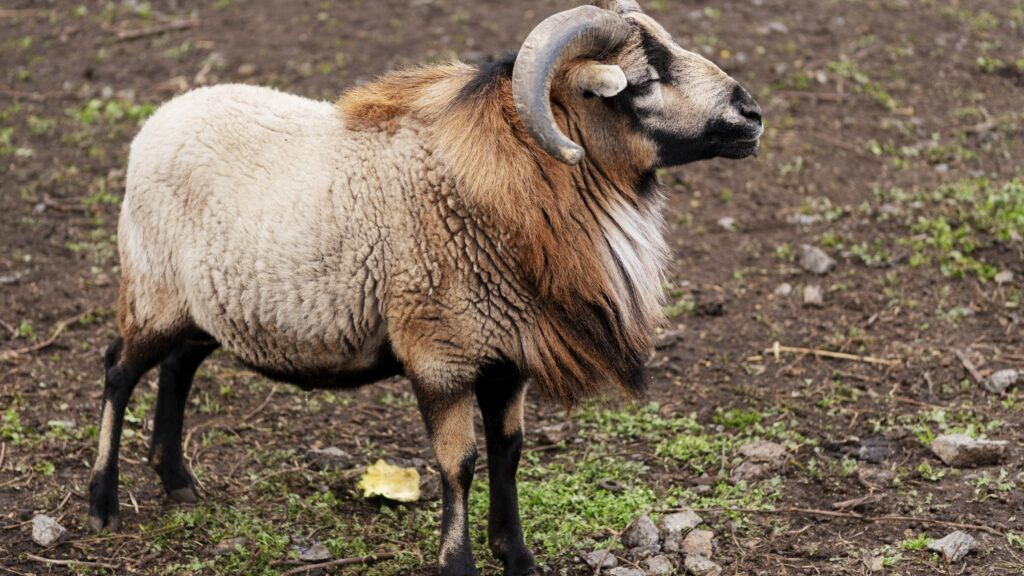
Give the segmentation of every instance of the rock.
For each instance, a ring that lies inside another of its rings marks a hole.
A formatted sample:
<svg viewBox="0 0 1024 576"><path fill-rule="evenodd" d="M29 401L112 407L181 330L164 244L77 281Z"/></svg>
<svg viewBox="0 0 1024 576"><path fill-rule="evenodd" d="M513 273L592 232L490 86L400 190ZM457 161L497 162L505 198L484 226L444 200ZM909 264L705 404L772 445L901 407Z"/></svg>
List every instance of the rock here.
<svg viewBox="0 0 1024 576"><path fill-rule="evenodd" d="M951 563L957 563L967 555L978 548L978 542L970 535L961 531L955 531L941 539L932 541L928 545L928 549L940 553Z"/></svg>
<svg viewBox="0 0 1024 576"><path fill-rule="evenodd" d="M717 225L721 228L728 231L735 231L737 226L736 219L731 217L723 217L717 221Z"/></svg>
<svg viewBox="0 0 1024 576"><path fill-rule="evenodd" d="M13 274L0 275L0 286L16 285L24 274L25 273L11 273ZM43 204L44 212L47 205Z"/></svg>
<svg viewBox="0 0 1024 576"><path fill-rule="evenodd" d="M724 302L720 299L707 299L701 298L696 302L694 310L694 315L698 317L719 317L724 315Z"/></svg>
<svg viewBox="0 0 1024 576"><path fill-rule="evenodd" d="M824 275L831 271L836 265L836 261L823 251L815 247L805 244L799 246L798 253L799 263L802 268L807 271L817 275Z"/></svg>
<svg viewBox="0 0 1024 576"><path fill-rule="evenodd" d="M882 572L884 569L884 556L879 555L869 552L865 552L862 557L863 564L868 572Z"/></svg>
<svg viewBox="0 0 1024 576"><path fill-rule="evenodd" d="M299 560L310 563L323 562L330 560L333 557L329 550L320 542L317 542L312 545L301 552L299 556Z"/></svg>
<svg viewBox="0 0 1024 576"><path fill-rule="evenodd" d="M941 459L946 465L960 468L993 465L998 463L1004 458L1008 443L1004 441L994 441L976 440L965 434L956 434L952 435L942 435L932 441L931 446L933 453Z"/></svg>
<svg viewBox="0 0 1024 576"><path fill-rule="evenodd" d="M607 572L608 576L645 576L644 572L641 570L633 568L622 567L614 568Z"/></svg>
<svg viewBox="0 0 1024 576"><path fill-rule="evenodd" d="M67 530L52 518L45 515L35 515L32 520L32 539L38 545L44 547L52 546L63 542L68 536Z"/></svg>
<svg viewBox="0 0 1024 576"><path fill-rule="evenodd" d="M645 566L646 574L649 576L666 576L674 573L674 567L671 561L664 555L657 555L645 560L643 564Z"/></svg>
<svg viewBox="0 0 1024 576"><path fill-rule="evenodd" d="M688 509L681 512L670 514L662 517L658 524L661 530L667 534L687 532L694 529L702 523L703 519L693 511Z"/></svg>
<svg viewBox="0 0 1024 576"><path fill-rule="evenodd" d="M656 546L659 541L659 533L657 528L648 515L644 514L632 522L623 532L621 536L621 541L624 546L629 549L651 546Z"/></svg>
<svg viewBox="0 0 1024 576"><path fill-rule="evenodd" d="M332 469L341 470L352 468L355 462L353 457L348 453L336 447L329 447L324 449L314 448L310 449L307 454L307 458L317 469L324 470Z"/></svg>
<svg viewBox="0 0 1024 576"><path fill-rule="evenodd" d="M210 553L215 556L222 556L237 552L244 551L250 541L244 537L233 537L222 540L212 548L211 547Z"/></svg>
<svg viewBox="0 0 1024 576"><path fill-rule="evenodd" d="M1006 285L1014 283L1015 276L1012 271L1005 270L1005 271L998 272L994 278L995 282L1000 285Z"/></svg>
<svg viewBox="0 0 1024 576"><path fill-rule="evenodd" d="M772 475L773 469L769 466L763 463L744 461L733 468L730 474L730 480L735 483L742 482L753 482L767 478Z"/></svg>
<svg viewBox="0 0 1024 576"><path fill-rule="evenodd" d="M676 553L680 552L683 538L684 537L682 533L669 533L664 536L664 541L662 545L662 551L668 553Z"/></svg>
<svg viewBox="0 0 1024 576"><path fill-rule="evenodd" d="M786 451L784 446L776 443L765 441L756 441L744 445L739 449L739 453L750 461L770 463L780 463L785 461L786 457Z"/></svg>
<svg viewBox="0 0 1024 576"><path fill-rule="evenodd" d="M683 333L679 330L669 330L658 335L655 341L655 349L660 350L669 348L682 338Z"/></svg>
<svg viewBox="0 0 1024 576"><path fill-rule="evenodd" d="M886 468L866 466L858 466L857 477L860 484L865 488L871 491L881 490L887 488L892 485L895 475L892 471Z"/></svg>
<svg viewBox="0 0 1024 576"><path fill-rule="evenodd" d="M803 294L803 304L807 307L822 307L824 304L824 295L820 286L814 285L809 285L804 287Z"/></svg>
<svg viewBox="0 0 1024 576"><path fill-rule="evenodd" d="M638 563L643 560L660 554L662 551L661 547L657 544L646 546L642 546L631 549L627 553L628 558L634 563Z"/></svg>
<svg viewBox="0 0 1024 576"><path fill-rule="evenodd" d="M694 576L720 576L722 572L721 567L707 558L699 556L686 556L684 566L687 572Z"/></svg>
<svg viewBox="0 0 1024 576"><path fill-rule="evenodd" d="M783 283L777 287L773 293L776 296L783 297L787 297L791 295L793 291L793 286L788 283Z"/></svg>
<svg viewBox="0 0 1024 576"><path fill-rule="evenodd" d="M617 557L607 549L600 549L583 555L583 559L590 568L596 569L600 568L604 569L617 567L618 563Z"/></svg>
<svg viewBox="0 0 1024 576"><path fill-rule="evenodd" d="M807 226L819 223L824 219L819 215L793 214L786 217L786 222L793 225Z"/></svg>
<svg viewBox="0 0 1024 576"><path fill-rule="evenodd" d="M982 381L983 388L989 392L995 394L1002 394L1011 387L1017 384L1024 379L1024 372L1013 369L997 371Z"/></svg>
<svg viewBox="0 0 1024 576"><path fill-rule="evenodd" d="M257 72L257 65L250 63L243 63L237 70L237 74L239 77L246 78L254 76Z"/></svg>
<svg viewBox="0 0 1024 576"><path fill-rule="evenodd" d="M689 533L682 542L681 549L688 556L700 556L706 558L712 557L713 553L713 540L714 536L713 532L704 530L694 530Z"/></svg>
<svg viewBox="0 0 1024 576"><path fill-rule="evenodd" d="M557 424L544 426L539 429L539 440L541 445L548 446L558 444L568 438L572 431L571 425L567 422Z"/></svg>

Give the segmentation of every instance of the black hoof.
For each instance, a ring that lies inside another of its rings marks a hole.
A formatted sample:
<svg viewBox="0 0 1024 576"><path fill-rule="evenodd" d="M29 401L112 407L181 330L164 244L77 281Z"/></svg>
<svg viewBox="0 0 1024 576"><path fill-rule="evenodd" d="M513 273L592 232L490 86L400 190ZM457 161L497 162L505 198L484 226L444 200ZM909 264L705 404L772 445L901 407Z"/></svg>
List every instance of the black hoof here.
<svg viewBox="0 0 1024 576"><path fill-rule="evenodd" d="M90 496L89 519L89 525L94 531L99 532L105 529L116 532L120 527L119 506L116 486L110 487L102 474L98 474L91 480L89 491Z"/></svg>
<svg viewBox="0 0 1024 576"><path fill-rule="evenodd" d="M531 553L526 550L521 553L507 557L504 564L504 576L529 576L539 574L535 567L535 562Z"/></svg>
<svg viewBox="0 0 1024 576"><path fill-rule="evenodd" d="M197 503L198 499L195 489L190 486L183 487L168 491L168 497L178 503L191 504Z"/></svg>
<svg viewBox="0 0 1024 576"><path fill-rule="evenodd" d="M90 514L88 521L91 528L95 533L100 533L106 530L110 532L117 532L121 526L121 518L117 515L102 517Z"/></svg>

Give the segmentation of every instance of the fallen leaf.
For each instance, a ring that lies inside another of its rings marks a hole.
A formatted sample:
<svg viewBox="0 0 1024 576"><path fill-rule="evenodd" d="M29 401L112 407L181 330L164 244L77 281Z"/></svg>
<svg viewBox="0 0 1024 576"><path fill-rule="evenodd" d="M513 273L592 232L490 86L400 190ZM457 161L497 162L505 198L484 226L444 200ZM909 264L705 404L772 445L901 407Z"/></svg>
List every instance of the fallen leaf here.
<svg viewBox="0 0 1024 576"><path fill-rule="evenodd" d="M358 486L363 492L364 497L368 498L379 496L389 500L406 503L419 501L420 496L420 478L418 472L413 468L404 468L391 465L382 460L378 460L375 464L369 467L359 481Z"/></svg>

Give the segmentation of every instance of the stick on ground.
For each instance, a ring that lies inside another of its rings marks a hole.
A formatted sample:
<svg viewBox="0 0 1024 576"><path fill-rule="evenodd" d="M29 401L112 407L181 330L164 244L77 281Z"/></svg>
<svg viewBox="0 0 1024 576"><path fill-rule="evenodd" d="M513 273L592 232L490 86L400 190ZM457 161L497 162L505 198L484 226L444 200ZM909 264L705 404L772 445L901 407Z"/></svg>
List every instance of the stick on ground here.
<svg viewBox="0 0 1024 576"><path fill-rule="evenodd" d="M797 347L783 346L776 342L772 347L765 351L766 354L771 353L778 360L782 353L813 355L820 358L825 358L850 361L892 367L896 367L900 365L901 361L883 359L870 356L863 356L817 349Z"/></svg>
<svg viewBox="0 0 1024 576"><path fill-rule="evenodd" d="M308 572L312 570L359 565L368 565L395 558L395 554L391 553L381 553L369 556L347 558L315 564L311 564L292 569L284 573L284 576L291 576Z"/></svg>

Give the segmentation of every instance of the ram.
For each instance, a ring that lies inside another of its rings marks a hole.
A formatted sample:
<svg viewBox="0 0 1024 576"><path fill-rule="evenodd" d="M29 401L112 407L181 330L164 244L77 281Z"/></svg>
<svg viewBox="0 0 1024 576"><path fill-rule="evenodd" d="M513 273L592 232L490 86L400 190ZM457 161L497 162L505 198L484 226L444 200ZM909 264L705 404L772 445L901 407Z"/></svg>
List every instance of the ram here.
<svg viewBox="0 0 1024 576"><path fill-rule="evenodd" d="M523 402L528 380L546 397L570 406L583 398L614 389L640 395L654 328L661 319L661 277L665 253L656 169L715 157L744 158L757 152L762 129L760 110L747 91L708 60L680 48L666 31L630 0L603 0L551 16L532 31L516 56L480 68L457 63L397 71L344 93L334 106L258 87L232 85L195 90L166 104L148 121L132 144L119 229L121 268L119 336L107 352L99 447L90 487L90 523L96 530L118 527L118 453L125 406L141 375L159 364L159 389L149 458L171 498L195 501L194 482L182 458L183 411L194 374L203 360L221 345L256 370L307 389L355 387L401 373L410 379L442 473L441 575L476 574L469 542L466 507L477 454L473 425L473 404L483 411L490 482L489 543L508 575L528 574L535 564L521 533L515 479L523 437Z"/></svg>

